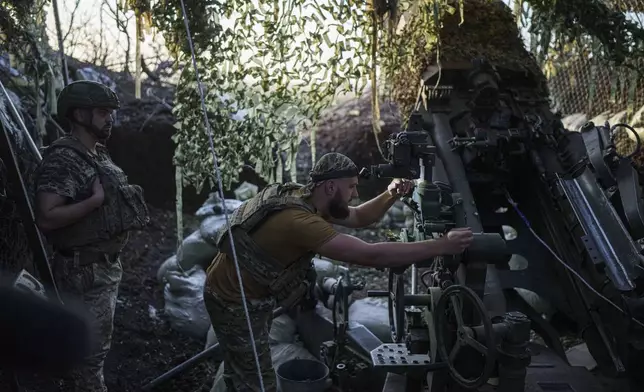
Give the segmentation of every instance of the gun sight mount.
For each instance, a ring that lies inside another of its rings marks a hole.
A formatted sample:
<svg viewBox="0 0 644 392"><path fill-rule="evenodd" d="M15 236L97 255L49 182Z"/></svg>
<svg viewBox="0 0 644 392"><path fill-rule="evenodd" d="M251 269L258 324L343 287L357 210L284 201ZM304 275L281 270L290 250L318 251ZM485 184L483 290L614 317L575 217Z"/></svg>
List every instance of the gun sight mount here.
<svg viewBox="0 0 644 392"><path fill-rule="evenodd" d="M405 131L392 135L385 143L385 159L390 163L373 165L369 168L363 168L360 172L360 177L368 179L373 177L378 178L400 178L413 180L421 178L429 180L431 176L431 167L434 165L436 148L430 142L430 138L428 133L424 131Z"/></svg>

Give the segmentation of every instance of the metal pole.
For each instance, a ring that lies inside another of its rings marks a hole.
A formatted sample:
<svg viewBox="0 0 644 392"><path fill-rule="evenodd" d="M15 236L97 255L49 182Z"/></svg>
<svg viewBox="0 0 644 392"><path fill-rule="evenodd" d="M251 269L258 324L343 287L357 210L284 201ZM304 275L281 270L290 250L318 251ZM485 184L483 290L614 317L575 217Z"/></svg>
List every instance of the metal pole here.
<svg viewBox="0 0 644 392"><path fill-rule="evenodd" d="M64 51L64 46L63 41L62 32L60 28L60 21L57 3L57 0L52 0L52 5L54 13L56 26L60 57L61 57L61 62L64 84L69 85L69 79L67 63L66 58Z"/></svg>
<svg viewBox="0 0 644 392"><path fill-rule="evenodd" d="M141 391L149 391L169 380L182 374L186 371L192 368L203 361L215 356L217 354L219 347L219 343L217 343L196 355L155 379L146 385L142 387Z"/></svg>

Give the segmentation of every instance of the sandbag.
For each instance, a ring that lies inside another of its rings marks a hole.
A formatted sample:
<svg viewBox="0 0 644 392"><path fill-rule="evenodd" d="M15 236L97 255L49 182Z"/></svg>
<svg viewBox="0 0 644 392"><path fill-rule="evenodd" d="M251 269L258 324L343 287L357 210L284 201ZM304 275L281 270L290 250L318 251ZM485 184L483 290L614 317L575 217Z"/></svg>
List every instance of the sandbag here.
<svg viewBox="0 0 644 392"><path fill-rule="evenodd" d="M226 220L225 216L221 215L213 215L203 220L200 226L199 230L200 234L204 241L208 243L213 246L216 246L216 238L218 231L226 226Z"/></svg>
<svg viewBox="0 0 644 392"><path fill-rule="evenodd" d="M238 188L234 190L234 192L236 199L243 201L247 200L257 195L258 191L259 191L259 187L253 184L247 182L243 182Z"/></svg>
<svg viewBox="0 0 644 392"><path fill-rule="evenodd" d="M208 199L204 203L197 211L195 215L198 219L202 220L208 217L215 215L223 215L224 211L224 206L226 207L226 211L229 215L242 204L242 201L237 200L233 199L225 199L223 204L217 193L211 193Z"/></svg>
<svg viewBox="0 0 644 392"><path fill-rule="evenodd" d="M204 339L211 324L204 302L203 294L203 290L206 278L206 273L201 267L196 266L184 273L180 271L169 271L166 276L167 282L164 289L165 308L165 312L172 328L180 332L185 333L200 339Z"/></svg>
<svg viewBox="0 0 644 392"><path fill-rule="evenodd" d="M200 233L200 230L195 230L191 235L184 239L177 253L180 266L185 270L188 270L197 265L207 269L218 252L217 248L203 239Z"/></svg>
<svg viewBox="0 0 644 392"><path fill-rule="evenodd" d="M336 277L342 273L348 271L346 267L336 264L328 260L317 258L313 258L313 262L317 277L316 280L318 285L322 285L325 278L330 277Z"/></svg>
<svg viewBox="0 0 644 392"><path fill-rule="evenodd" d="M288 343L293 343L295 340L296 331L297 327L296 322L289 315L283 314L278 317L273 319L271 327L269 334L269 344Z"/></svg>
<svg viewBox="0 0 644 392"><path fill-rule="evenodd" d="M382 298L373 298L369 297L357 300L349 306L349 318L350 322L355 322L363 325L379 339L384 343L391 343L391 330L389 325L388 308L387 300Z"/></svg>
<svg viewBox="0 0 644 392"><path fill-rule="evenodd" d="M165 260L159 268L156 275L158 283L165 283L166 275L169 271L177 271L178 269L176 254Z"/></svg>

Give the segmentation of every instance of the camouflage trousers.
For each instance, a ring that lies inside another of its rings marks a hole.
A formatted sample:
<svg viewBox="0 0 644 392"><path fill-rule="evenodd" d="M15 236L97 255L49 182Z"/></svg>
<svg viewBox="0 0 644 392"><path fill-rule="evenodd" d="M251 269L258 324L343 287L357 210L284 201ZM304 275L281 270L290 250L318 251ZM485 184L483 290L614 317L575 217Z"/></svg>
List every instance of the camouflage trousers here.
<svg viewBox="0 0 644 392"><path fill-rule="evenodd" d="M80 265L78 256L74 257L65 257L57 255L53 258L52 269L61 295L67 305L76 302L88 313L94 335L94 341L93 354L88 357L83 365L73 370L66 378L66 390L77 392L108 392L104 381L103 364L110 349L113 329L113 323L119 287L122 276L122 266L119 258L111 259L105 254L95 254L96 262L89 264L84 260L84 265Z"/></svg>
<svg viewBox="0 0 644 392"><path fill-rule="evenodd" d="M224 379L228 392L257 392L261 391L257 369L244 308L241 303L231 303L223 300L206 287L204 294L204 301L211 320L212 325L223 354L224 370ZM247 300L248 309L256 348L259 360L265 392L276 392L276 377L272 365L269 343L269 333L272 322L272 313L276 304L272 298L264 300Z"/></svg>

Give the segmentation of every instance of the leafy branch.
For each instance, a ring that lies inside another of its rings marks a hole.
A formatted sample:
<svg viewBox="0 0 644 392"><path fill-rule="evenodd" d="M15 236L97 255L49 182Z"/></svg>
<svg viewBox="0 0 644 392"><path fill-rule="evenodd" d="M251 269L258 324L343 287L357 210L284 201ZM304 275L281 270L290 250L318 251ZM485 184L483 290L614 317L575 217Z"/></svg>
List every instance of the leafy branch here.
<svg viewBox="0 0 644 392"><path fill-rule="evenodd" d="M226 188L236 180L243 165L251 164L259 174L270 181L281 176L282 154L287 154L286 164L294 164L301 129L314 125L321 111L332 103L337 94L350 91L360 93L366 85L369 71L368 22L362 2L354 0L345 2L345 7L355 11L338 14L341 2L334 0L322 5L313 0L213 0L204 2L187 1L186 6L204 90L208 92L206 99L215 147ZM184 180L200 189L207 180L213 181L212 162L193 70L188 68L182 73L177 92L178 105L173 109L178 119L175 141L178 146L175 163L184 167ZM178 57L188 61L190 55L179 1L168 1L153 7L155 25L165 33L165 39Z"/></svg>

